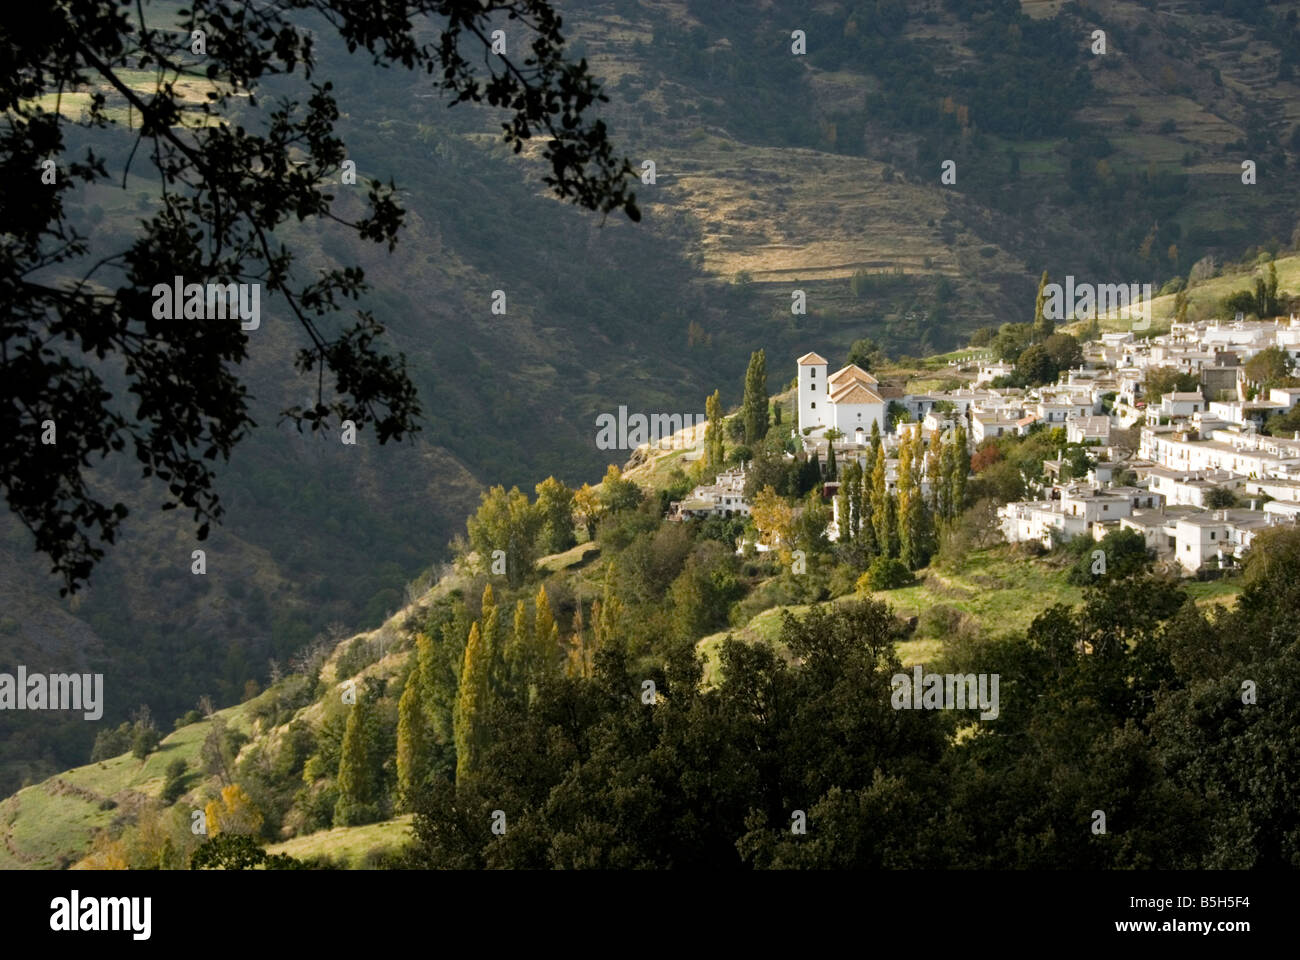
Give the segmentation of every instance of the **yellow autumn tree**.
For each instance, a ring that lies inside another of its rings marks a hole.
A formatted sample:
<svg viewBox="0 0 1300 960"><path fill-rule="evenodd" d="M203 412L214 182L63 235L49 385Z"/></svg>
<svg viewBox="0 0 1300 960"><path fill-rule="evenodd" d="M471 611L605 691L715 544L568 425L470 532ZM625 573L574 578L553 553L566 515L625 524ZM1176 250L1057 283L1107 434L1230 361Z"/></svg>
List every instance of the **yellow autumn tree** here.
<svg viewBox="0 0 1300 960"><path fill-rule="evenodd" d="M426 680L429 670L428 665L432 658L432 640L428 635L422 634L416 637L417 661L407 678L406 686L399 701L396 752L396 761L399 795L404 803L409 801L425 778L427 761L427 752L432 739L432 732L427 705Z"/></svg>
<svg viewBox="0 0 1300 960"><path fill-rule="evenodd" d="M585 483L573 494L573 509L578 522L585 528L589 540L595 539L596 525L603 513L604 507L598 490Z"/></svg>
<svg viewBox="0 0 1300 960"><path fill-rule="evenodd" d="M477 621L471 627L465 651L454 715L454 728L457 758L456 775L458 784L474 769L485 739L486 727L486 716L490 694L490 656Z"/></svg>
<svg viewBox="0 0 1300 960"><path fill-rule="evenodd" d="M209 837L224 833L254 835L259 831L263 821L263 815L246 791L237 782L222 788L220 799L214 799L205 806L205 815Z"/></svg>
<svg viewBox="0 0 1300 960"><path fill-rule="evenodd" d="M106 830L101 830L95 834L90 853L70 868L76 870L125 870L129 868L125 842L120 839L113 839Z"/></svg>
<svg viewBox="0 0 1300 960"><path fill-rule="evenodd" d="M539 585L538 591L535 601L535 612L533 634L533 642L535 646L535 661L539 677L551 675L557 668L560 649L559 633L544 585Z"/></svg>
<svg viewBox="0 0 1300 960"><path fill-rule="evenodd" d="M778 549L782 564L788 567L792 560L789 545L792 539L793 511L792 507L776 493L773 487L769 485L757 494L751 507L752 519L759 532L761 544Z"/></svg>

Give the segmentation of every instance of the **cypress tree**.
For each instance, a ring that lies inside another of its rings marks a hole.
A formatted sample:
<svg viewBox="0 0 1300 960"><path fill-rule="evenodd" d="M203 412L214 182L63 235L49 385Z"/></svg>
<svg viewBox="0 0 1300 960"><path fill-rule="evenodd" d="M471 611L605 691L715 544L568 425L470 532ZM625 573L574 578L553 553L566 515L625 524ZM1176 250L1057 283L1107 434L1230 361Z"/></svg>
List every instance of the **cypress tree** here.
<svg viewBox="0 0 1300 960"><path fill-rule="evenodd" d="M861 519L860 506L861 467L854 460L843 470L844 482L847 493L847 502L849 526L853 541L858 539Z"/></svg>
<svg viewBox="0 0 1300 960"><path fill-rule="evenodd" d="M756 445L765 437L768 427L768 399L766 375L765 351L761 349L752 354L746 374L742 407L746 443L752 447Z"/></svg>
<svg viewBox="0 0 1300 960"><path fill-rule="evenodd" d="M815 449L812 457L807 461L805 473L801 484L800 495L816 488L820 484L822 475L819 453Z"/></svg>
<svg viewBox="0 0 1300 960"><path fill-rule="evenodd" d="M892 498L887 489L886 480L886 457L882 448L876 459L873 475L871 503L878 551L881 555L893 557L897 555L897 536L894 522Z"/></svg>
<svg viewBox="0 0 1300 960"><path fill-rule="evenodd" d="M862 470L859 485L859 539L869 559L879 551L874 524L873 497L873 484L875 464L879 448L868 448L865 464Z"/></svg>
<svg viewBox="0 0 1300 960"><path fill-rule="evenodd" d="M851 496L849 478L850 467L845 467L844 474L844 480L841 484L836 497L836 505L838 516L838 542L845 544L852 542L853 538L853 531L851 513Z"/></svg>
<svg viewBox="0 0 1300 960"><path fill-rule="evenodd" d="M707 466L711 469L721 469L724 460L723 416L719 390L715 390L713 394L706 399L706 413L708 421L705 441Z"/></svg>
<svg viewBox="0 0 1300 960"><path fill-rule="evenodd" d="M837 475L836 456L833 440L828 441L828 457L825 474L825 480L830 481L835 480Z"/></svg>

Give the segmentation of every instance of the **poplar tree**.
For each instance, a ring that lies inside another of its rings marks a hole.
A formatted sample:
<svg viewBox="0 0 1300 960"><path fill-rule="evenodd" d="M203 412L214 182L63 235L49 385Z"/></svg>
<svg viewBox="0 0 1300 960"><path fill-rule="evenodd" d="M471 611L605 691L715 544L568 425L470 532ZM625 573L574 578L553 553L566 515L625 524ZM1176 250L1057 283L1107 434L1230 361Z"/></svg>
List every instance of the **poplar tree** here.
<svg viewBox="0 0 1300 960"><path fill-rule="evenodd" d="M396 763L399 800L404 808L408 808L425 778L425 760L428 747L428 733L425 707L422 694L422 679L418 663L410 672L405 688L399 701L396 752ZM417 639L417 645L430 642L426 636Z"/></svg>
<svg viewBox="0 0 1300 960"><path fill-rule="evenodd" d="M336 783L339 793L334 816L336 826L352 825L367 820L375 797L375 786L372 765L370 719L370 695L359 695L349 710L342 744Z"/></svg>
<svg viewBox="0 0 1300 960"><path fill-rule="evenodd" d="M878 551L882 555L896 558L898 551L893 499L887 489L886 457L882 446L873 471L871 503Z"/></svg>
<svg viewBox="0 0 1300 960"><path fill-rule="evenodd" d="M486 718L490 695L490 656L477 621L471 627L465 650L464 663L461 674L455 716L456 770L456 783L461 784L476 767L486 738Z"/></svg>
<svg viewBox="0 0 1300 960"><path fill-rule="evenodd" d="M431 753L438 736L435 720L435 686L437 682L437 665L433 640L426 633L416 636L416 661L407 679L406 686L399 701L396 754L399 799L409 808L411 798L429 778Z"/></svg>
<svg viewBox="0 0 1300 960"><path fill-rule="evenodd" d="M828 457L826 466L825 477L826 481L832 481L836 479L837 475L836 455L833 440L828 441Z"/></svg>
<svg viewBox="0 0 1300 960"><path fill-rule="evenodd" d="M452 746L455 741L455 718L460 676L462 672L467 638L472 624L468 609L463 600L457 598L453 606L453 618L442 626L440 642L430 650L431 659L425 689L429 691L430 709L435 743Z"/></svg>
<svg viewBox="0 0 1300 960"><path fill-rule="evenodd" d="M920 493L915 489L913 464L915 453L912 430L903 431L900 444L897 470L898 514L897 526L899 545L899 559L910 569L915 569L916 533L913 521L914 513L914 504Z"/></svg>
<svg viewBox="0 0 1300 960"><path fill-rule="evenodd" d="M939 503L940 491L945 481L945 476L941 469L941 439L937 433L928 445L925 457L925 466L923 475L928 482L929 492L926 498L927 511L933 516L940 515Z"/></svg>
<svg viewBox="0 0 1300 960"><path fill-rule="evenodd" d="M758 444L766 435L768 428L768 400L765 355L765 350L761 349L752 353L746 375L742 407L742 412L746 443L752 447Z"/></svg>
<svg viewBox="0 0 1300 960"><path fill-rule="evenodd" d="M500 633L500 617L492 587L489 582L485 586L481 602L480 632L487 668L487 674L490 692L497 695L504 687L504 661Z"/></svg>
<svg viewBox="0 0 1300 960"><path fill-rule="evenodd" d="M721 469L724 461L724 430L722 406L720 396L720 391L715 390L713 394L706 399L706 413L708 421L705 440L706 454L706 466L711 469Z"/></svg>
<svg viewBox="0 0 1300 960"><path fill-rule="evenodd" d="M936 494L936 512L943 520L951 520L956 514L954 506L956 459L956 430L954 429L947 440L942 442L938 474L932 481Z"/></svg>
<svg viewBox="0 0 1300 960"><path fill-rule="evenodd" d="M559 666L560 642L558 626L554 618L544 585L539 587L535 602L535 612L534 627L532 632L535 654L533 659L537 672L533 681L539 681L543 678L556 675Z"/></svg>
<svg viewBox="0 0 1300 960"><path fill-rule="evenodd" d="M967 442L967 435L964 427L959 425L956 429L954 440L954 467L952 473L951 495L952 503L952 516L957 516L965 509L967 479L970 472L970 455Z"/></svg>
<svg viewBox="0 0 1300 960"><path fill-rule="evenodd" d="M505 649L505 673L507 690L510 697L526 700L530 679L535 671L532 661L535 653L532 637L532 633L525 602L521 599L516 603L511 634Z"/></svg>

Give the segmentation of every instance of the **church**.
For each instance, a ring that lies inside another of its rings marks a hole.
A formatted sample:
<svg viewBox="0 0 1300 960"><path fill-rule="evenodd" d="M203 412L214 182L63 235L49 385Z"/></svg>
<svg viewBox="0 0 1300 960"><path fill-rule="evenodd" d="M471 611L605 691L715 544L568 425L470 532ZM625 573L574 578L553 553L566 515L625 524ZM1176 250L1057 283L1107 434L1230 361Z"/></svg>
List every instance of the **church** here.
<svg viewBox="0 0 1300 960"><path fill-rule="evenodd" d="M856 365L850 364L827 376L827 361L816 353L811 352L797 359L798 381L798 424L800 432L812 436L821 436L827 429L836 428L847 442L869 443L873 422L878 423L883 436L885 429L886 402L879 391L879 381Z"/></svg>

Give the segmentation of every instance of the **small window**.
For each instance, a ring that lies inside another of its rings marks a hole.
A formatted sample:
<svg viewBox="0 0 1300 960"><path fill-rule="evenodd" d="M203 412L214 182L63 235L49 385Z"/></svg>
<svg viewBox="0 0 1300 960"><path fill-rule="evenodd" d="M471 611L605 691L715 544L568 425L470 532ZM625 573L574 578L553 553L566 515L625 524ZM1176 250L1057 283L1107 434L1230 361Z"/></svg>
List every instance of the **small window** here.
<svg viewBox="0 0 1300 960"><path fill-rule="evenodd" d="M1104 512L1108 512L1109 508L1109 504L1103 504L1103 510Z"/></svg>
<svg viewBox="0 0 1300 960"><path fill-rule="evenodd" d="M816 373L816 369L814 368L810 370L810 377L814 379L815 379Z"/></svg>
<svg viewBox="0 0 1300 960"><path fill-rule="evenodd" d="M816 404L815 405L815 401L811 402L810 403L810 408L815 408Z"/></svg>

